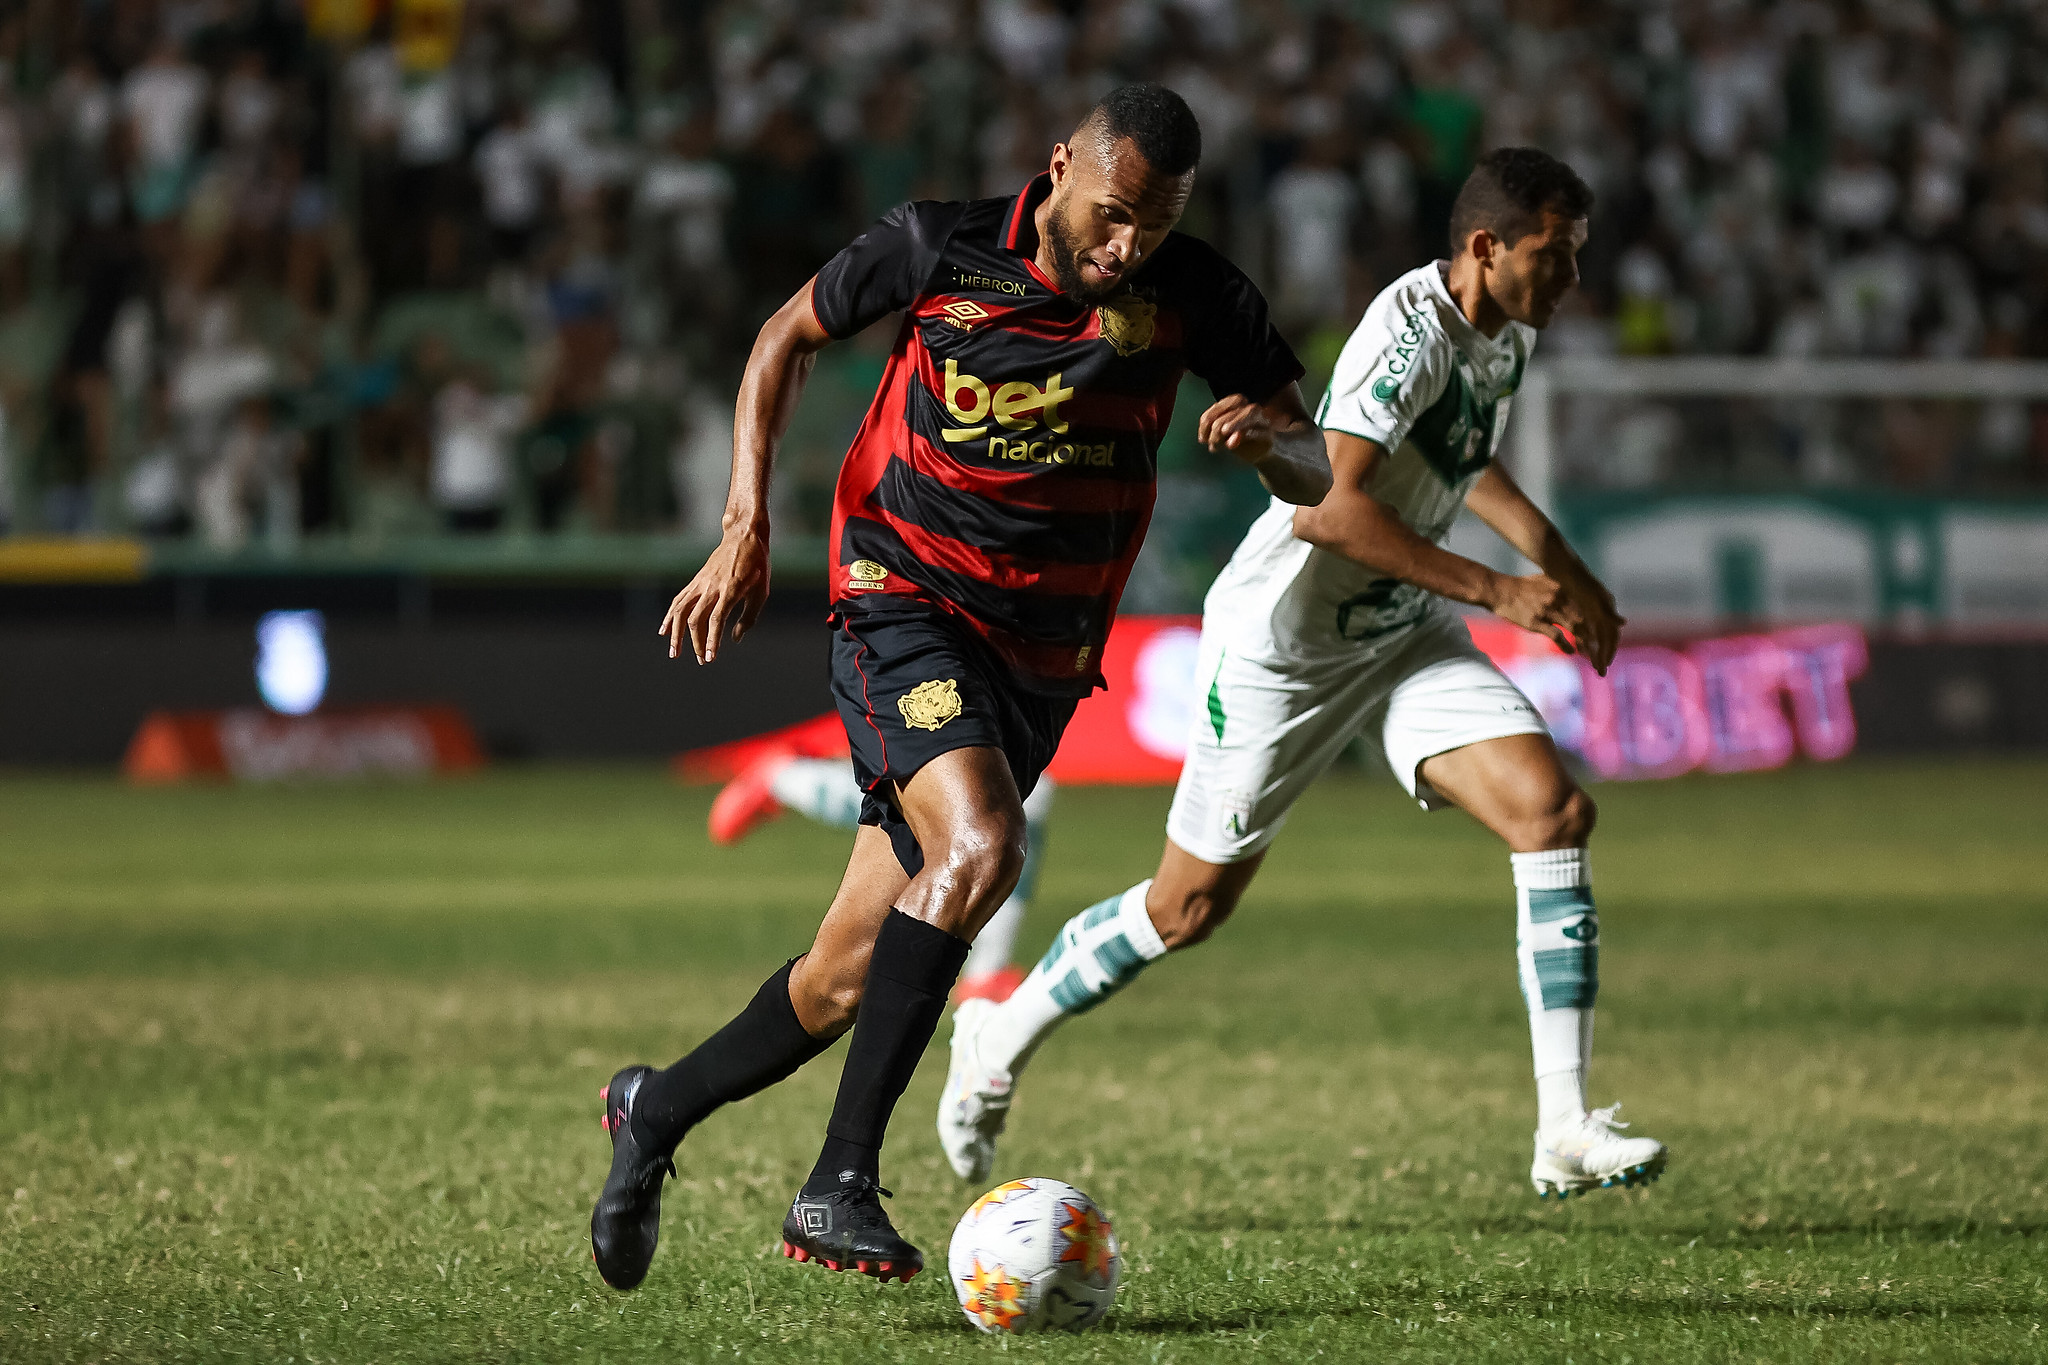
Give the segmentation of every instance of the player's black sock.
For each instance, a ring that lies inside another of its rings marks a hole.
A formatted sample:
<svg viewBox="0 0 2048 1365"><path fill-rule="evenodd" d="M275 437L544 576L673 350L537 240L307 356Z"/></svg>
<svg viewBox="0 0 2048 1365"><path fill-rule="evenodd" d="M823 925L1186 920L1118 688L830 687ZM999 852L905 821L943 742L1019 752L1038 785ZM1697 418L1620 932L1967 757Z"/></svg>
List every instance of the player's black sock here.
<svg viewBox="0 0 2048 1365"><path fill-rule="evenodd" d="M635 1100L633 1119L644 1138L666 1150L722 1104L744 1099L785 1079L832 1044L834 1040L814 1038L802 1027L789 997L790 977L796 958L772 975L738 1016L676 1063L645 1078Z"/></svg>
<svg viewBox="0 0 2048 1365"><path fill-rule="evenodd" d="M935 1031L970 947L967 942L892 908L874 943L864 993L823 1151L803 1193L819 1195L839 1186L841 1172L852 1171L871 1180L879 1178L879 1154L889 1118Z"/></svg>

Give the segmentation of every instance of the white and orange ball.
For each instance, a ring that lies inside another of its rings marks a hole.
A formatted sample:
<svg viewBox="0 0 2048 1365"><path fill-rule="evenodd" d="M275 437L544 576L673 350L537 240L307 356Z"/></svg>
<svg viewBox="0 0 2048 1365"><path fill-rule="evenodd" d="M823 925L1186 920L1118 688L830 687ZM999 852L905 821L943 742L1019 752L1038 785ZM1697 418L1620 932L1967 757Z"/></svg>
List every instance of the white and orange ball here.
<svg viewBox="0 0 2048 1365"><path fill-rule="evenodd" d="M1047 1178L1026 1178L1002 1184L976 1200L961 1218L949 1247L949 1272L966 1319L982 1332L997 1333L1086 1329L1100 1320L1114 1303L1122 1271L1120 1245L1110 1221L1087 1195L1067 1183Z"/></svg>

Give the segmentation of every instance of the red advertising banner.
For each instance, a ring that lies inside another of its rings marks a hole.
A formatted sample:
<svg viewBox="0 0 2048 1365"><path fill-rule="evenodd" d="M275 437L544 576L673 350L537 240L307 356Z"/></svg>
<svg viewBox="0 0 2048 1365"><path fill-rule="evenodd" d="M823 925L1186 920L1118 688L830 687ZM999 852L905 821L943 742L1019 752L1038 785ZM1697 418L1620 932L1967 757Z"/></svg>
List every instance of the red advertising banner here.
<svg viewBox="0 0 2048 1365"><path fill-rule="evenodd" d="M1132 616L1116 620L1104 652L1104 674L1109 690L1096 692L1079 704L1048 773L1062 784L1170 784L1178 778L1199 688L1194 675L1200 617Z"/></svg>
<svg viewBox="0 0 2048 1365"><path fill-rule="evenodd" d="M338 708L295 717L252 708L189 712L155 712L146 717L127 749L122 769L131 782L150 784L209 779L247 781L370 776L418 776L478 769L485 759L467 718L456 708L444 706Z"/></svg>
<svg viewBox="0 0 2048 1365"><path fill-rule="evenodd" d="M1493 617L1468 617L1475 642L1537 706L1560 746L1577 755L1602 779L1667 778L1698 769L1729 772L1781 766L1799 752L1816 761L1840 758L1853 750L1857 734L1847 686L1869 666L1866 639L1855 625L1834 624L1620 649L1605 678L1546 640ZM1135 616L1116 621L1103 660L1109 688L1080 702L1049 772L1062 784L1161 784L1176 781L1202 688L1195 672L1199 617ZM827 714L780 731L678 756L674 768L686 780L723 781L766 752L781 750L821 757L846 755L847 745L835 715Z"/></svg>

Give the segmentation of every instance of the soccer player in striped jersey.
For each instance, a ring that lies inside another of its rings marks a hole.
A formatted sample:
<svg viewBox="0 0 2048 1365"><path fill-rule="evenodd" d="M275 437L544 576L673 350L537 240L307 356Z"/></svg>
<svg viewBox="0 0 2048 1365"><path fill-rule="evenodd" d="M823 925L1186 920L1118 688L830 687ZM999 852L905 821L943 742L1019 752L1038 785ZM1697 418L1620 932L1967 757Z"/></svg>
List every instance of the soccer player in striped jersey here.
<svg viewBox="0 0 2048 1365"><path fill-rule="evenodd" d="M1535 149L1502 149L1483 158L1459 194L1451 219L1452 256L1395 280L1370 306L1342 353L1319 414L1337 481L1332 493L1313 509L1274 504L1249 532L1207 597L1196 673L1204 695L1168 818L1166 847L1156 876L1075 915L1022 985L1000 1007L973 1001L956 1013L952 1065L937 1121L943 1147L963 1178L986 1177L1024 1064L1062 1019L1092 1008L1162 954L1205 940L1237 906L1295 799L1360 734L1379 743L1397 779L1427 809L1458 805L1507 842L1516 894L1519 973L1530 1015L1539 1118L1530 1180L1545 1197L1656 1179L1667 1159L1661 1142L1622 1135L1614 1110L1586 1108L1599 942L1587 853L1595 806L1566 770L1536 710L1475 646L1449 602L1474 604L1578 652L1604 673L1623 625L1611 596L1492 457L1537 335L1577 277L1592 193L1566 165ZM1505 576L1443 548L1459 506L1467 506L1542 570L1526 577Z"/></svg>
<svg viewBox="0 0 2048 1365"><path fill-rule="evenodd" d="M608 1283L630 1289L644 1277L658 1241L660 1187L678 1141L715 1109L784 1079L850 1029L850 1045L822 1151L782 1227L786 1255L891 1279L921 1270L923 1254L894 1230L880 1202L879 1156L887 1121L940 1017L972 940L1015 884L1025 855L1023 802L1052 756L1077 700L1101 684L1100 654L1153 506L1156 453L1184 372L1204 378L1218 400L1199 416L1197 439L1248 463L1283 502L1312 505L1330 489L1329 459L1295 384L1302 371L1253 283L1205 243L1174 233L1199 161L1200 129L1180 96L1157 86L1125 86L1107 95L1015 199L901 205L839 254L762 328L740 389L724 538L662 622L671 646L707 663L756 619L769 588L767 494L772 455L818 350L899 311L904 316L877 394L840 471L831 526L831 681L864 795L863 822L842 884L808 952L774 972L739 1016L670 1068L623 1067L603 1092L614 1160L592 1217L593 1256Z"/></svg>

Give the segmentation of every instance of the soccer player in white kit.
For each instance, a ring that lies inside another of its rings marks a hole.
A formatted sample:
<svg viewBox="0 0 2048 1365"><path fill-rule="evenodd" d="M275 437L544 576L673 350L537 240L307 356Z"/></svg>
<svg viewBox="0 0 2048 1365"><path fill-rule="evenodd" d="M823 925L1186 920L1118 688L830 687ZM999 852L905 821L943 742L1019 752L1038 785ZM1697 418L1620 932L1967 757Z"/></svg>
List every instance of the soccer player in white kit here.
<svg viewBox="0 0 2048 1365"><path fill-rule="evenodd" d="M1093 1007L1164 953L1203 941L1233 912L1295 800L1359 734L1379 743L1394 774L1425 809L1460 806L1508 843L1517 902L1517 965L1530 1016L1539 1116L1530 1180L1542 1197L1653 1181L1667 1163L1661 1142L1622 1134L1615 1107L1589 1111L1586 1100L1599 941L1586 852L1595 806L1566 770L1536 709L1478 649L1449 602L1477 605L1580 654L1604 674L1622 626L1611 595L1492 458L1538 333L1575 282L1593 195L1570 167L1535 149L1505 148L1485 155L1462 188L1451 217L1452 256L1400 277L1370 305L1341 355L1317 420L1324 430L1337 486L1318 508L1273 504L1248 533L1206 598L1197 676L1202 696L1167 824L1168 840L1157 875L1080 913L1006 1003L972 1002L959 1010L937 1126L950 1163L964 1179L987 1177L1022 1067L1059 1021ZM1506 576L1443 548L1459 506L1467 506L1542 571Z"/></svg>

